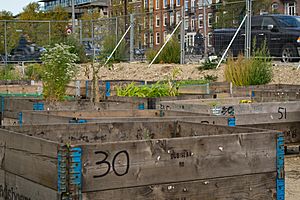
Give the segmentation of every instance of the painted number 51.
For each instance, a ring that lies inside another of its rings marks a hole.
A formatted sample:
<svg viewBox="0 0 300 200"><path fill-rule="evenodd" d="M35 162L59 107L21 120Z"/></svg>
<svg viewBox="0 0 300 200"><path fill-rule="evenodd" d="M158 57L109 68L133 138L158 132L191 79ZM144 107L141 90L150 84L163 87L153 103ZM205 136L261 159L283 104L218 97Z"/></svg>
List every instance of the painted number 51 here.
<svg viewBox="0 0 300 200"><path fill-rule="evenodd" d="M278 119L286 119L287 115L286 110L286 108L280 107L278 108L278 112L280 115Z"/></svg>

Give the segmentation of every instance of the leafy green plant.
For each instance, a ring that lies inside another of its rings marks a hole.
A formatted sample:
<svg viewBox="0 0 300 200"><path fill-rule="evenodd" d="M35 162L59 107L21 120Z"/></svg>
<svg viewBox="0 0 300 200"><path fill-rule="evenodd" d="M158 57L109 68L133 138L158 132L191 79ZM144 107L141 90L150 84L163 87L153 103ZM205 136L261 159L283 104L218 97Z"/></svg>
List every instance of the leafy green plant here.
<svg viewBox="0 0 300 200"><path fill-rule="evenodd" d="M76 74L77 71L75 62L79 59L77 55L70 52L73 47L63 44L56 44L54 47L50 48L42 55L41 60L43 61L44 71L42 76L43 84L43 94L45 98L51 101L63 100L65 95L67 85L70 81Z"/></svg>
<svg viewBox="0 0 300 200"><path fill-rule="evenodd" d="M208 82L213 82L217 81L218 77L217 75L206 75L204 76L204 80L206 80Z"/></svg>
<svg viewBox="0 0 300 200"><path fill-rule="evenodd" d="M180 63L180 44L177 38L175 37L173 37L166 45L160 54L156 59L154 62L155 63ZM158 50L151 50L146 52L146 56L148 61L151 62L157 54Z"/></svg>
<svg viewBox="0 0 300 200"><path fill-rule="evenodd" d="M26 77L30 79L31 80L41 80L42 78L43 72L43 68L41 64L35 63L33 64L31 64L26 67L25 72Z"/></svg>
<svg viewBox="0 0 300 200"><path fill-rule="evenodd" d="M12 65L8 65L5 67L0 69L0 80L18 80L22 79L19 73L18 74Z"/></svg>
<svg viewBox="0 0 300 200"><path fill-rule="evenodd" d="M207 84L208 82L208 80L204 79L200 79L198 80L188 80L178 81L179 85L179 86L190 85L196 85Z"/></svg>
<svg viewBox="0 0 300 200"><path fill-rule="evenodd" d="M204 63L201 64L198 68L198 70L207 70L216 69L216 67L218 63L216 59L212 59L212 60L208 58L206 59L205 59Z"/></svg>

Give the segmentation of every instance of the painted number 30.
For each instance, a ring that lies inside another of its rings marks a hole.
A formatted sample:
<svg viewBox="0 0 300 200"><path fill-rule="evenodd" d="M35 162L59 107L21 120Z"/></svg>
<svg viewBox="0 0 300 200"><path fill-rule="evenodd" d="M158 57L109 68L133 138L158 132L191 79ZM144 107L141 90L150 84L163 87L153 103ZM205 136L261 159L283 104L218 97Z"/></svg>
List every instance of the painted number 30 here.
<svg viewBox="0 0 300 200"><path fill-rule="evenodd" d="M104 157L101 161L97 161L96 164L96 165L100 165L108 167L107 168L107 170L103 173L99 175L94 175L94 178L98 178L106 176L109 173L112 167L113 172L118 176L123 176L127 174L129 169L129 156L128 152L124 150L124 151L117 152L113 158L112 163L111 164L108 160L107 162L108 155L106 152L100 151L96 151L95 154L99 155L99 154L104 156ZM125 171L121 172L117 170L115 166L117 158L123 154L126 158L126 167Z"/></svg>

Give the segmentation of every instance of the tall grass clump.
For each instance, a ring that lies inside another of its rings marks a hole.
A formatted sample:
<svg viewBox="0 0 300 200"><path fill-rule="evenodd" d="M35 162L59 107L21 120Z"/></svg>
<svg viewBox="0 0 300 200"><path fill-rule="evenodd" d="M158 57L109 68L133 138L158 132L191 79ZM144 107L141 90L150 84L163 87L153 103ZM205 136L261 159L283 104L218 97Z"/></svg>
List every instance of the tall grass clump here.
<svg viewBox="0 0 300 200"><path fill-rule="evenodd" d="M273 74L272 73L272 65L269 53L266 46L266 42L264 42L260 48L255 48L255 41L252 56L251 58L247 59L242 55L240 55L235 59L231 57L228 59L227 64L225 68L225 79L233 83L233 85L237 86L258 85L265 84L269 83L272 79Z"/></svg>
<svg viewBox="0 0 300 200"><path fill-rule="evenodd" d="M160 54L156 59L154 62L155 64L160 63L180 63L180 44L177 38L175 37L171 38L164 48ZM148 61L151 62L154 58L159 50L159 49L157 50L150 50L146 52L146 56Z"/></svg>

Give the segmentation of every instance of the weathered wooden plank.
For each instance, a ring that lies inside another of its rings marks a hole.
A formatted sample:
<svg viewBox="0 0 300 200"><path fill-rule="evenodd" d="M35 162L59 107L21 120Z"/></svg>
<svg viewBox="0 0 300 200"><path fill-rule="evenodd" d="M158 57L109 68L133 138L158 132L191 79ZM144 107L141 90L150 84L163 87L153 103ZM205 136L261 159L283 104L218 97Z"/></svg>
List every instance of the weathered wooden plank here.
<svg viewBox="0 0 300 200"><path fill-rule="evenodd" d="M169 200L222 200L234 199L265 200L274 200L276 191L276 173L272 172L271 173L257 174L223 178L199 180L186 182L180 182L164 184L159 184L128 188L93 192L83 193L83 199L88 200L96 200L119 199L121 196L123 200L154 200L159 199L164 200L168 199Z"/></svg>
<svg viewBox="0 0 300 200"><path fill-rule="evenodd" d="M1 169L14 174L41 184L42 185L55 189L57 188L57 148L58 144L53 142L48 141L38 138L27 136L19 133L15 133L10 131L1 129L0 132L0 138L1 144L0 148L2 153L0 163L1 161Z"/></svg>
<svg viewBox="0 0 300 200"><path fill-rule="evenodd" d="M0 200L16 199L33 200L53 200L57 199L57 193L56 191L33 182L16 175L0 170Z"/></svg>
<svg viewBox="0 0 300 200"><path fill-rule="evenodd" d="M276 171L276 133L272 132L261 133L221 135L211 136L189 137L142 141L135 141L86 145L82 145L83 153L83 192L147 185L183 181L191 181L197 179L217 178L258 173L272 172Z"/></svg>

